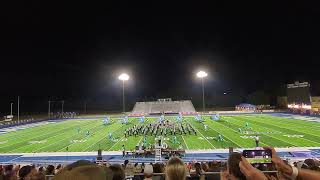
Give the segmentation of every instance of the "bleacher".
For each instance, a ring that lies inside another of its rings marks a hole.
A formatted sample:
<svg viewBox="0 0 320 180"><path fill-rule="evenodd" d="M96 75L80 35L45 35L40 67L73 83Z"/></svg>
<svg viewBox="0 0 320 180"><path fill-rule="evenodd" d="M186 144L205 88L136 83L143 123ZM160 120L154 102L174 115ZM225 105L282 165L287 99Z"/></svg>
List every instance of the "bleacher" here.
<svg viewBox="0 0 320 180"><path fill-rule="evenodd" d="M195 109L191 101L189 100L184 100L180 101L161 101L141 102L136 102L136 103L131 114L137 114L135 115L144 114L151 114L170 113L188 113L193 114L191 113L196 113Z"/></svg>

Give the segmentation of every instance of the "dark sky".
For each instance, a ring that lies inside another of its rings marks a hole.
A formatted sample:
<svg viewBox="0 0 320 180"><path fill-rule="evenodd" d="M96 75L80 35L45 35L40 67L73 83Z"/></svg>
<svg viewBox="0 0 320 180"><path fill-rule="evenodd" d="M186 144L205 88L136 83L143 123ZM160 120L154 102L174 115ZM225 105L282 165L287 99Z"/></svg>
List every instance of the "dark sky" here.
<svg viewBox="0 0 320 180"><path fill-rule="evenodd" d="M2 7L1 14L4 19L1 24L0 56L1 60L0 81L2 85L0 91L2 107L7 108L7 104L19 95L25 99L25 107L40 101L44 107L49 99L59 100L64 99L74 102L94 99L98 99L106 104L119 104L121 93L121 85L117 78L120 71L127 71L132 75L127 87L128 98L132 101L144 99L142 98L167 96L180 98L197 96L200 92L200 84L195 77L195 72L199 69L205 69L209 74L206 84L208 94L225 92L234 93L239 92L250 93L260 89L272 92L283 84L297 80L311 81L315 93L319 93L319 72L320 25L319 6L306 1L270 1L264 4L226 1L194 1L190 3L183 2L174 4L170 3L166 4L159 1L143 3L120 1L113 3L106 1L102 4L88 2L84 3L75 1L71 3L50 1L15 1Z"/></svg>

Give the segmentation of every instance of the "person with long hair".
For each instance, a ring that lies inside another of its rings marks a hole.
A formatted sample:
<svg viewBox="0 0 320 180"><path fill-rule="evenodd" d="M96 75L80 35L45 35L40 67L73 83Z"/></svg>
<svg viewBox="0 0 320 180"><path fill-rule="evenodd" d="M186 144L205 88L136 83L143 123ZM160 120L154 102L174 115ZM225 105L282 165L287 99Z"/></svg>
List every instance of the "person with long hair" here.
<svg viewBox="0 0 320 180"><path fill-rule="evenodd" d="M186 178L186 170L185 165L181 159L177 157L172 157L167 163L166 169L165 170L166 180L185 180Z"/></svg>

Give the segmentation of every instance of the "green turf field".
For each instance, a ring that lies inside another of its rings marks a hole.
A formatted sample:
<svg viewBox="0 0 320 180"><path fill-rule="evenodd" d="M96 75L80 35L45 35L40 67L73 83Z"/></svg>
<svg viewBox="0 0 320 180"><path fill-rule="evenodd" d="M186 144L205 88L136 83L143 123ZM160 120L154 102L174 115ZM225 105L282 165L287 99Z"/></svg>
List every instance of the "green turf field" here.
<svg viewBox="0 0 320 180"><path fill-rule="evenodd" d="M255 143L253 137L259 134L261 146L288 147L320 147L320 123L301 120L294 120L266 115L242 115L240 116L221 116L220 121L214 121L207 117L203 117L204 123L209 126L206 131L203 125L194 119L194 117L184 117L182 121L188 121L196 128L197 134L177 135L178 143L173 144L172 137L174 136L169 135L164 138L169 147L191 149L195 150L200 149L212 149L234 147L242 147L247 148L254 147ZM112 123L108 125L103 125L103 119L91 120L70 120L33 127L7 133L0 135L0 153L50 152L66 152L68 147L68 152L95 151L100 148L106 151L120 150L122 145L125 144L127 150L133 150L136 145L143 140L143 136L131 137L124 138L124 129L140 123L138 118L129 118L129 123L124 126L118 118L111 118ZM154 140L155 136L147 135L147 144L154 144ZM158 120L158 118L146 118L146 124ZM108 140L108 132L112 132L114 140ZM223 135L224 141L217 141L218 134ZM176 117L165 117L171 121L175 121ZM88 129L91 133L88 137L85 133ZM250 124L248 128L244 127L246 123ZM242 133L238 132L241 127ZM80 127L80 132L77 131Z"/></svg>

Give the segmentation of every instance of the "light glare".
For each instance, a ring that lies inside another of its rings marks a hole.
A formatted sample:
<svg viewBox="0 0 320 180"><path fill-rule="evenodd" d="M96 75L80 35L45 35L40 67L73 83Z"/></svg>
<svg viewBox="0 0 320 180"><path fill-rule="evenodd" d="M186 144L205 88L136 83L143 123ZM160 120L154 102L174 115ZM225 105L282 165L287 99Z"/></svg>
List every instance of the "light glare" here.
<svg viewBox="0 0 320 180"><path fill-rule="evenodd" d="M120 80L125 81L129 80L129 75L125 73L123 73L118 77L119 79Z"/></svg>
<svg viewBox="0 0 320 180"><path fill-rule="evenodd" d="M197 74L197 77L202 78L207 76L207 73L203 71L199 71Z"/></svg>

